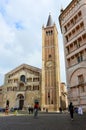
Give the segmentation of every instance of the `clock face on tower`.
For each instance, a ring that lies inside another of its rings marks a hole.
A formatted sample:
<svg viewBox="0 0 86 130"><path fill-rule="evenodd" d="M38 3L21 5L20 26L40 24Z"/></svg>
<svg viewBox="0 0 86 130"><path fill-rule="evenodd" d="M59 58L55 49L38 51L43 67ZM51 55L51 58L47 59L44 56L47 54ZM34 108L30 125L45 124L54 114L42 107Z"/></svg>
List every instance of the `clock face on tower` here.
<svg viewBox="0 0 86 130"><path fill-rule="evenodd" d="M46 63L46 67L52 67L53 66L53 62L51 61L47 61Z"/></svg>

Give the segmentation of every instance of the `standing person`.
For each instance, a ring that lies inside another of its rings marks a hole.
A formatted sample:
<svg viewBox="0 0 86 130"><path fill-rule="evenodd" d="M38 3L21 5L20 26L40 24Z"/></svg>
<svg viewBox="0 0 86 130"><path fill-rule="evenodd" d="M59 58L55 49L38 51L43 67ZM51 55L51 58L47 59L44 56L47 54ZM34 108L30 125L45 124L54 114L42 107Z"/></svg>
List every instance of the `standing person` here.
<svg viewBox="0 0 86 130"><path fill-rule="evenodd" d="M59 110L61 114L62 112L62 108L60 106Z"/></svg>
<svg viewBox="0 0 86 130"><path fill-rule="evenodd" d="M31 105L28 104L28 109L30 115L31 109Z"/></svg>
<svg viewBox="0 0 86 130"><path fill-rule="evenodd" d="M73 102L70 102L69 109L71 120L73 120L74 107L72 103Z"/></svg>
<svg viewBox="0 0 86 130"><path fill-rule="evenodd" d="M5 109L5 114L8 115L9 109L8 104Z"/></svg>
<svg viewBox="0 0 86 130"><path fill-rule="evenodd" d="M79 115L83 115L83 112L81 104L78 109L78 113Z"/></svg>
<svg viewBox="0 0 86 130"><path fill-rule="evenodd" d="M38 116L39 104L37 101L34 106L34 117L37 117Z"/></svg>

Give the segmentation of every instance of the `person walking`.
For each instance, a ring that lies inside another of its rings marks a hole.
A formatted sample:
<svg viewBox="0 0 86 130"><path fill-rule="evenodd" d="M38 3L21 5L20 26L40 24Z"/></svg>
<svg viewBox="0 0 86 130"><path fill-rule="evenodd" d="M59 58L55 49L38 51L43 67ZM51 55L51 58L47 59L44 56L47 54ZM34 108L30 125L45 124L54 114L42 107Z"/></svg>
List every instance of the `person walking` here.
<svg viewBox="0 0 86 130"><path fill-rule="evenodd" d="M73 120L74 107L72 103L73 102L70 102L69 109L71 120Z"/></svg>
<svg viewBox="0 0 86 130"><path fill-rule="evenodd" d="M37 101L34 106L34 118L37 118L38 114L39 107L39 103Z"/></svg>
<svg viewBox="0 0 86 130"><path fill-rule="evenodd" d="M83 115L83 112L81 104L78 109L78 113L79 115Z"/></svg>

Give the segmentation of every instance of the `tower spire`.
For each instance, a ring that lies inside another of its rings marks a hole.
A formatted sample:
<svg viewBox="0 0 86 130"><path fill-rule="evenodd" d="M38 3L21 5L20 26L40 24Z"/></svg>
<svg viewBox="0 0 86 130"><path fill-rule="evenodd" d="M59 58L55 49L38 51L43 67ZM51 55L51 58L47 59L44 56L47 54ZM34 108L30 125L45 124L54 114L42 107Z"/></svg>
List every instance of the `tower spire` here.
<svg viewBox="0 0 86 130"><path fill-rule="evenodd" d="M51 15L51 13L49 13L47 24L46 26L50 26L54 25Z"/></svg>

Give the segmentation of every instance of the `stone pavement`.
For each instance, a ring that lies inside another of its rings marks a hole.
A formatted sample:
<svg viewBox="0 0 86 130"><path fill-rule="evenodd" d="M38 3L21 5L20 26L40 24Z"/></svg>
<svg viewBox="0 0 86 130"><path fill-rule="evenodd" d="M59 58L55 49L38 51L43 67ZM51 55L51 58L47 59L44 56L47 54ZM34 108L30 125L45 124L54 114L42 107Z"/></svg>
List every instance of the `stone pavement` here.
<svg viewBox="0 0 86 130"><path fill-rule="evenodd" d="M38 118L36 119L34 119L33 115L23 115L17 114L19 115L15 116L11 114L7 115L9 116L1 115L0 113L0 130L86 130L86 114L85 114L82 116L80 116L76 114L74 115L74 119L73 121L71 120L69 115L68 113L64 114L60 114L52 113L53 114L47 113L49 114L45 113L43 114L39 114Z"/></svg>

